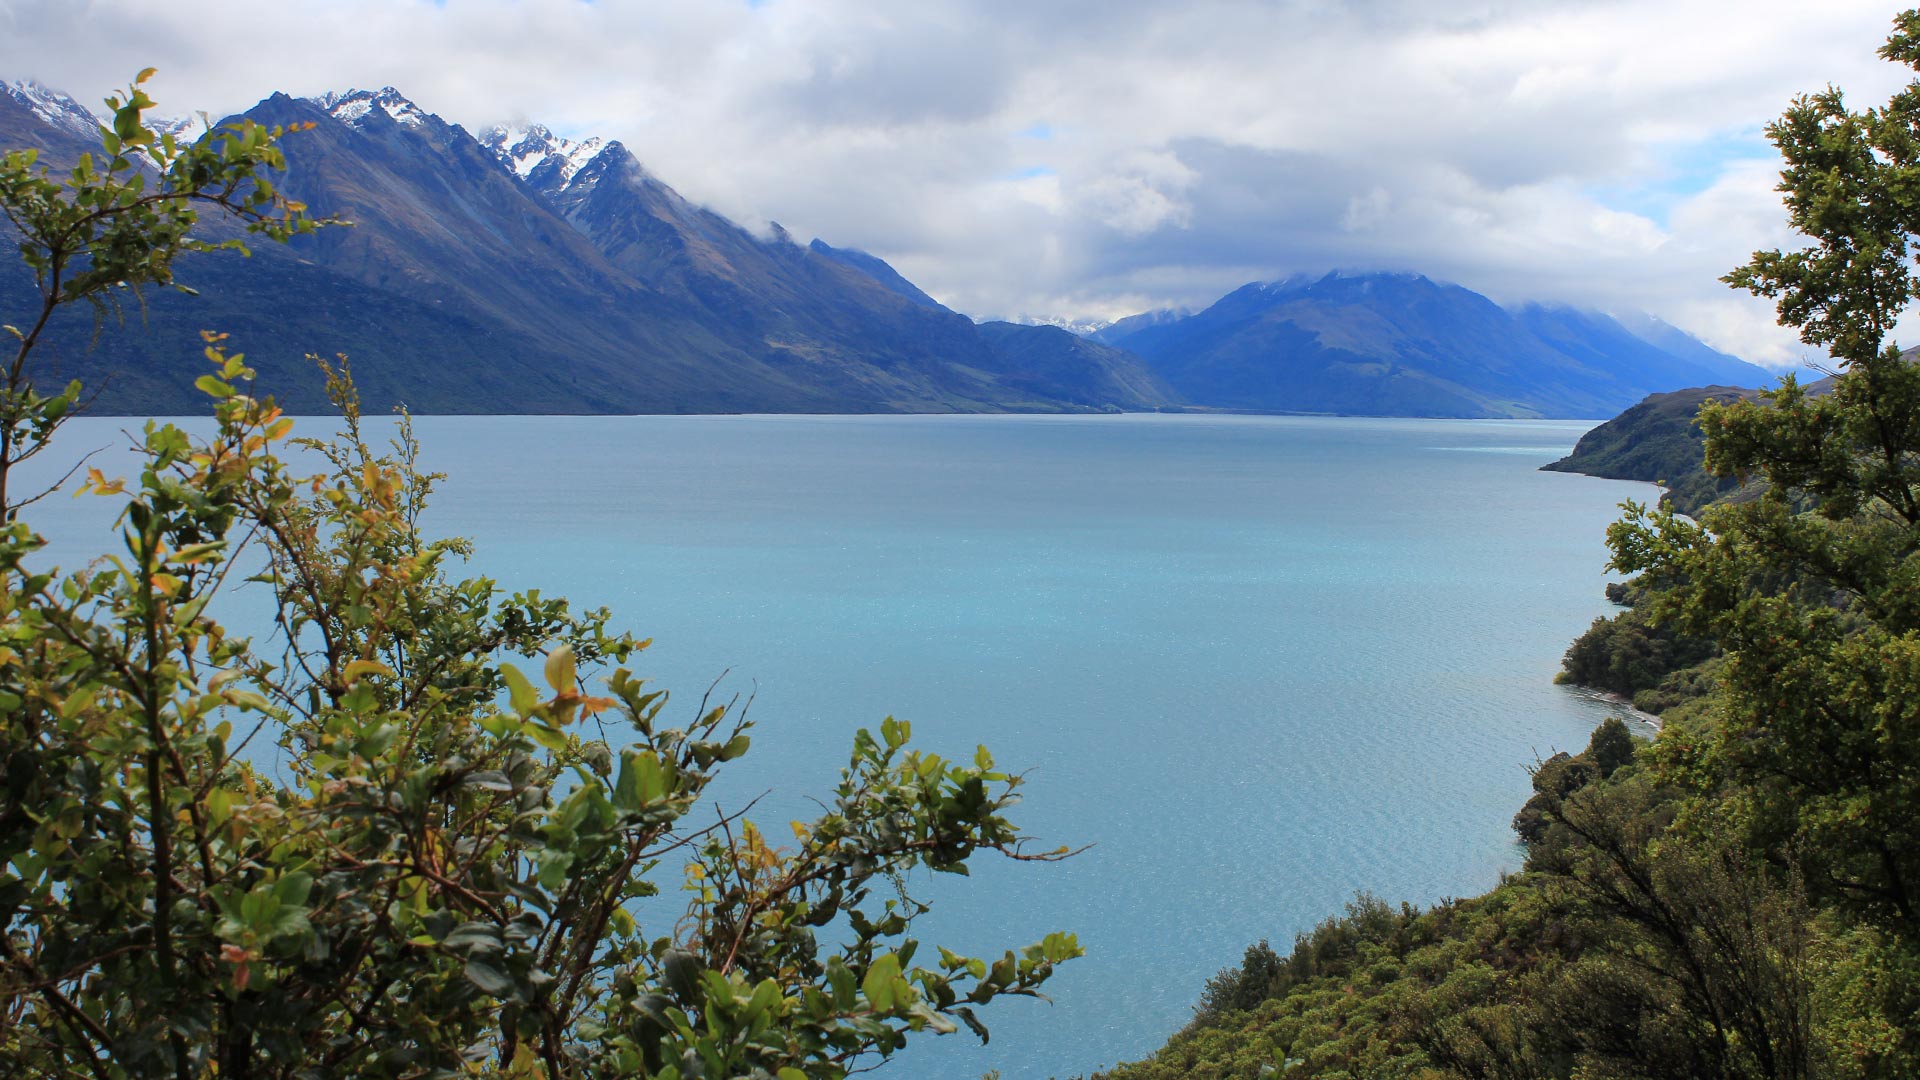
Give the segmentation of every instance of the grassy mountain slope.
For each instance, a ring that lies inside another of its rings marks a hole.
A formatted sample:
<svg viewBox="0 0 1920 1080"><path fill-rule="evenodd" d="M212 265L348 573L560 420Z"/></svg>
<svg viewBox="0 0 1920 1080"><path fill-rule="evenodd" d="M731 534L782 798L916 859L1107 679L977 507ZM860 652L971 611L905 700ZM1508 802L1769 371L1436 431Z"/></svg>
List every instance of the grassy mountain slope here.
<svg viewBox="0 0 1920 1080"><path fill-rule="evenodd" d="M1734 479L1710 476L1704 467L1704 434L1693 420L1705 401L1756 400L1760 390L1718 385L1654 394L1583 436L1569 456L1542 467L1546 471L1570 472L1601 477L1657 483L1668 490L1662 500L1683 514L1694 515L1715 500L1748 497L1757 490ZM1834 383L1830 376L1806 385L1808 395L1827 394Z"/></svg>

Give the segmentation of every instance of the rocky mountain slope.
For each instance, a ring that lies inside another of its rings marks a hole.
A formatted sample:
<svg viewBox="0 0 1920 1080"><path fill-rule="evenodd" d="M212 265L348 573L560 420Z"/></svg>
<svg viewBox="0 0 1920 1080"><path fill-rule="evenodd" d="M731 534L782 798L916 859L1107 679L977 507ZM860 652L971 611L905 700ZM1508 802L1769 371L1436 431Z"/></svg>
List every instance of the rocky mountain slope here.
<svg viewBox="0 0 1920 1080"><path fill-rule="evenodd" d="M1116 350L1086 351L1041 332L989 335L919 292L877 258L820 244L803 248L780 230L764 238L680 197L616 142L562 140L540 127L468 134L389 88L300 99L277 93L244 114L266 125L313 124L285 140L289 169L281 188L316 211L354 222L282 248L259 244L251 261L220 253L181 260L179 277L202 295L153 295L123 323L109 320L98 337L84 314L70 314L49 347L49 366L105 389L94 411L135 413L194 408L195 330L227 329L290 408L321 408L320 381L302 355L347 352L371 406L401 403L425 412L990 411L1160 407L1172 401L1136 358ZM0 98L0 141L45 149L48 162L70 161L88 147L85 111L68 97L21 88ZM31 299L31 281L8 266L0 269L0 303L10 310ZM1070 401L1043 388L1076 385Z"/></svg>

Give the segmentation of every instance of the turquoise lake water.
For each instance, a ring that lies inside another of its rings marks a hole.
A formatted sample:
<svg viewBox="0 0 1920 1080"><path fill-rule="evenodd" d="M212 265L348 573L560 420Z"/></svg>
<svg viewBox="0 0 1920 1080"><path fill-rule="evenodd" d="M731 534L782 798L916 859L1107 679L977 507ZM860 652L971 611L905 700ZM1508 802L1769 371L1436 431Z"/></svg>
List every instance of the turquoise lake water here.
<svg viewBox="0 0 1920 1080"><path fill-rule="evenodd" d="M1004 417L853 417L421 418L427 464L447 472L428 526L478 543L472 567L507 584L613 607L618 623L658 642L639 661L689 716L709 683L754 695L755 747L713 790L727 807L766 793L755 815L776 836L832 787L854 730L893 715L912 721L917 745L961 756L981 742L1030 780L1015 819L1048 844L1095 845L1061 865L981 862L971 878L914 883L935 910L915 926L922 940L988 954L1062 928L1077 932L1088 954L1055 976L1051 1005L1020 1000L986 1010L991 1046L958 1034L913 1046L881 1075L958 1080L996 1069L1008 1080L1070 1076L1149 1053L1185 1022L1204 981L1262 936L1280 947L1364 889L1395 902L1479 894L1520 861L1507 823L1528 792L1527 765L1560 749L1576 749L1614 705L1550 683L1562 650L1606 605L1603 532L1622 499L1648 496L1648 486L1535 471L1571 448L1588 423L1164 416ZM104 501L50 498L33 517L69 564L87 550ZM132 422L85 418L68 429L68 446L102 446Z"/></svg>

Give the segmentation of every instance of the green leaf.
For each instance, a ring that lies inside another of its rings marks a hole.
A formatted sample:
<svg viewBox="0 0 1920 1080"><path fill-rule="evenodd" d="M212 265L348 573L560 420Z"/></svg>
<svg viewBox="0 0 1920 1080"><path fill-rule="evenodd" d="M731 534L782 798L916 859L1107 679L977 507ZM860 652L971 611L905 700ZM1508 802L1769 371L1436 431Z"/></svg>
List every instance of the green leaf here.
<svg viewBox="0 0 1920 1080"><path fill-rule="evenodd" d="M542 886L551 891L557 891L566 883L568 871L572 865L575 857L572 852L548 849L539 852L534 858L537 869L537 879Z"/></svg>
<svg viewBox="0 0 1920 1080"><path fill-rule="evenodd" d="M647 750L635 752L630 751L623 754L623 768L629 765L633 768L634 788L639 800L638 805L646 805L662 799L669 789L669 772L655 751Z"/></svg>
<svg viewBox="0 0 1920 1080"><path fill-rule="evenodd" d="M489 923L469 922L458 927L438 942L446 948L460 950L478 950L488 952L498 952L504 947L499 928Z"/></svg>
<svg viewBox="0 0 1920 1080"><path fill-rule="evenodd" d="M274 895L281 903L293 906L302 906L306 904L313 885L313 878L309 873L295 871L282 876L275 886Z"/></svg>
<svg viewBox="0 0 1920 1080"><path fill-rule="evenodd" d="M771 978L765 978L756 986L745 1011L746 1018L750 1021L768 1012L782 997L777 983Z"/></svg>
<svg viewBox="0 0 1920 1080"><path fill-rule="evenodd" d="M705 969L691 953L678 949L667 952L662 965L664 980L668 989L674 993L683 1003L694 1004L700 1001L700 976Z"/></svg>
<svg viewBox="0 0 1920 1080"><path fill-rule="evenodd" d="M850 1010L854 1006L857 987L853 973L838 957L834 957L827 963L827 978L833 995L834 1005L837 1010L844 1011Z"/></svg>
<svg viewBox="0 0 1920 1080"><path fill-rule="evenodd" d="M576 671L577 667L574 651L570 645L563 644L550 653L545 664L545 677L548 684L558 695L573 691L577 685Z"/></svg>
<svg viewBox="0 0 1920 1080"><path fill-rule="evenodd" d="M481 991L495 997L504 997L510 994L514 987L513 980L503 971L488 961L478 957L470 957L465 966L465 977Z"/></svg>
<svg viewBox="0 0 1920 1080"><path fill-rule="evenodd" d="M499 670L508 687L510 707L518 714L524 717L533 713L540 705L540 698L532 685L516 667L508 663L502 663Z"/></svg>
<svg viewBox="0 0 1920 1080"><path fill-rule="evenodd" d="M570 745L569 739L565 733L546 724L535 721L525 729L537 744L550 751L557 753L566 751Z"/></svg>
<svg viewBox="0 0 1920 1080"><path fill-rule="evenodd" d="M882 736L889 750L897 749L904 745L911 738L911 726L909 722L901 721L889 716L882 721L881 728Z"/></svg>
<svg viewBox="0 0 1920 1080"><path fill-rule="evenodd" d="M896 1005L895 982L900 972L900 964L896 955L888 953L874 959L862 981L862 989L875 1011L883 1013L891 1013Z"/></svg>

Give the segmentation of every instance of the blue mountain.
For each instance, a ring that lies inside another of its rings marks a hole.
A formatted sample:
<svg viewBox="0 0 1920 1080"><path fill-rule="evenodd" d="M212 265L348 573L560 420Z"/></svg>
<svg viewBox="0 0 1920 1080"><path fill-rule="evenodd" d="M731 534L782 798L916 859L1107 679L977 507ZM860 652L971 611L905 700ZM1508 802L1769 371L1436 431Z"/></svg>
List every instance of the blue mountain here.
<svg viewBox="0 0 1920 1080"><path fill-rule="evenodd" d="M1137 353L1181 398L1198 405L1243 410L1395 416L1600 418L1613 415L1651 393L1713 383L1761 383L1769 373L1697 343L1677 351L1646 340L1603 313L1531 305L1511 312L1478 293L1416 274L1337 273L1243 286L1197 314L1126 319L1099 335L1101 341Z"/></svg>
<svg viewBox="0 0 1920 1080"><path fill-rule="evenodd" d="M284 142L289 168L277 186L314 209L355 223L282 246L257 243L250 261L215 252L181 259L181 278L202 288L198 297L155 291L136 318L95 329L86 312L67 313L44 352L62 373L101 389L94 411L143 413L195 408L196 332L206 326L233 332L286 408L324 409L321 380L303 355L347 352L369 408L404 403L419 412L896 412L1151 409L1169 403L1139 359L1118 350L1093 350L1035 328L990 333L928 298L875 256L825 245L802 246L779 228L757 233L679 195L617 141L558 139L546 128L492 129L475 136L387 88L296 98L276 93L245 114L263 124L305 127ZM0 149L36 146L51 165L69 164L92 143L93 117L78 103L37 86L11 84L0 96ZM19 266L0 259L0 314L32 303L34 285Z"/></svg>

